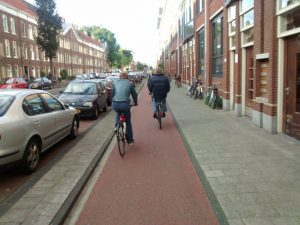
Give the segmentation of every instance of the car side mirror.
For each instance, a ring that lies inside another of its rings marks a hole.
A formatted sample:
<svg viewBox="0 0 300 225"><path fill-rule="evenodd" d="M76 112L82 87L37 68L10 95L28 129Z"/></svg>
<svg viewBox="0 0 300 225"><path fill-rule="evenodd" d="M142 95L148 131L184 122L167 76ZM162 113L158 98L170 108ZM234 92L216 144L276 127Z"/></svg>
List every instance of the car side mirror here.
<svg viewBox="0 0 300 225"><path fill-rule="evenodd" d="M71 107L67 104L64 104L65 109L69 109Z"/></svg>
<svg viewBox="0 0 300 225"><path fill-rule="evenodd" d="M62 94L63 92L65 92L61 90L61 91L58 92Z"/></svg>

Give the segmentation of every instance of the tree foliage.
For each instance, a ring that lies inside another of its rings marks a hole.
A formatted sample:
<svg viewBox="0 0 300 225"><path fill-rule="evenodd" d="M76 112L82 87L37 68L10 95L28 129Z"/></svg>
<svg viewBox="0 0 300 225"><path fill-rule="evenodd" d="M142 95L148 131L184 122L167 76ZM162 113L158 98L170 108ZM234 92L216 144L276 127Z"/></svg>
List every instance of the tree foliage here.
<svg viewBox="0 0 300 225"><path fill-rule="evenodd" d="M128 66L133 60L133 58L132 51L124 49L121 49L119 52L121 60L119 64L119 67L122 68L125 66Z"/></svg>
<svg viewBox="0 0 300 225"><path fill-rule="evenodd" d="M38 19L38 33L35 39L40 48L45 54L46 57L49 58L50 62L51 74L53 74L52 59L56 57L56 52L59 46L59 43L57 37L62 28L62 21L61 17L57 14L56 9L56 4L54 0L35 0L36 4L36 8Z"/></svg>
<svg viewBox="0 0 300 225"><path fill-rule="evenodd" d="M108 47L108 52L107 56L108 64L112 67L118 66L119 62L119 57L118 53L120 48L119 44L118 44L116 39L114 33L105 28L102 28L98 26L94 26L88 27L89 26L85 26L80 29L84 31L85 31L89 34L92 35L98 39L102 40L100 41L105 41Z"/></svg>

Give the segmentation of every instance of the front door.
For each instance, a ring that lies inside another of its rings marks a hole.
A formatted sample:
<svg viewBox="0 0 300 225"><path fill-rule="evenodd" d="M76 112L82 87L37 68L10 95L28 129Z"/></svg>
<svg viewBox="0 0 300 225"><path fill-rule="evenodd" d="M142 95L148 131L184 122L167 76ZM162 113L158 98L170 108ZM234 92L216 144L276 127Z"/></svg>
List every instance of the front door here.
<svg viewBox="0 0 300 225"><path fill-rule="evenodd" d="M300 139L300 37L296 37L288 38L287 43L287 56L285 65L287 66L286 71L286 86L285 90L286 98L285 107L286 111L285 118L286 123L285 124L285 133L298 139Z"/></svg>

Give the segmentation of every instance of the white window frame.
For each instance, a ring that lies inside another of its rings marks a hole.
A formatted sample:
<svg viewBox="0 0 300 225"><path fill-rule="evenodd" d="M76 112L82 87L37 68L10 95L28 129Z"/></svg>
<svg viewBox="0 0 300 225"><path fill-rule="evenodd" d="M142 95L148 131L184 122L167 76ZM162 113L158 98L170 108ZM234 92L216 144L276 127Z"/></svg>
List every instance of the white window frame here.
<svg viewBox="0 0 300 225"><path fill-rule="evenodd" d="M235 5L228 7L228 28L229 44L229 50L235 50L236 48L237 47L232 45L232 40L235 35L236 35L237 25L236 20L237 16L236 9L236 5ZM231 27L231 25L234 21L236 25L236 30L232 32Z"/></svg>
<svg viewBox="0 0 300 225"><path fill-rule="evenodd" d="M30 40L31 38L33 41L33 28L31 24L29 24L28 28L28 32L29 36L28 36Z"/></svg>
<svg viewBox="0 0 300 225"><path fill-rule="evenodd" d="M39 57L39 47L37 46L35 46L36 56L36 60L40 60Z"/></svg>
<svg viewBox="0 0 300 225"><path fill-rule="evenodd" d="M6 57L11 57L11 56L10 41L7 39L5 39L5 53Z"/></svg>
<svg viewBox="0 0 300 225"><path fill-rule="evenodd" d="M15 35L16 35L16 29L15 20L12 16L10 19L11 29L11 33Z"/></svg>
<svg viewBox="0 0 300 225"><path fill-rule="evenodd" d="M6 73L7 71L7 77L12 77L12 66L9 64L7 64L7 68Z"/></svg>
<svg viewBox="0 0 300 225"><path fill-rule="evenodd" d="M19 73L19 66L17 65L14 66L15 75L17 76L21 75Z"/></svg>
<svg viewBox="0 0 300 225"><path fill-rule="evenodd" d="M30 45L30 51L31 55L29 56L31 56L31 60L35 60L35 54L34 50L33 45Z"/></svg>
<svg viewBox="0 0 300 225"><path fill-rule="evenodd" d="M28 51L27 46L24 42L23 46L23 50L24 58L27 59L28 59Z"/></svg>
<svg viewBox="0 0 300 225"><path fill-rule="evenodd" d="M277 34L278 38L280 38L296 34L300 33L300 27L285 31L281 31L281 25L284 19L283 16L284 15L292 10L295 10L296 8L300 8L300 1L296 1L292 4L283 8L280 8L281 2L281 0L276 0L277 6L277 19L278 17L277 24Z"/></svg>
<svg viewBox="0 0 300 225"><path fill-rule="evenodd" d="M8 24L7 15L3 14L2 15L2 19L3 31L7 33L9 32L8 28Z"/></svg>
<svg viewBox="0 0 300 225"><path fill-rule="evenodd" d="M244 15L252 10L253 10L253 14L254 12L255 14L254 8L254 0L253 1L253 5L247 8L242 11L242 1L244 0L241 0L240 5L240 14L239 12L240 20L240 24L241 40L241 44L242 48L243 48L254 45L254 41L248 42L244 42L245 32L251 30L249 29L254 29L254 18L253 19L253 24L249 25L250 26L243 27L243 20ZM255 15L254 13L254 17L255 17Z"/></svg>
<svg viewBox="0 0 300 225"><path fill-rule="evenodd" d="M13 43L13 56L14 58L18 58L18 49L16 41L11 42Z"/></svg>
<svg viewBox="0 0 300 225"><path fill-rule="evenodd" d="M22 21L22 35L23 37L27 37L26 30L26 23Z"/></svg>

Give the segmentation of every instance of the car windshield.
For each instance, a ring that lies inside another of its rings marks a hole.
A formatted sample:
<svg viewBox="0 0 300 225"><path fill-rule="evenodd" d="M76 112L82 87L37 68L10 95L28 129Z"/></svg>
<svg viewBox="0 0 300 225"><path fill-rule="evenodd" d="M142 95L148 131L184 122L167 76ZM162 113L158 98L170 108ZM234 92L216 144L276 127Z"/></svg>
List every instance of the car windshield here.
<svg viewBox="0 0 300 225"><path fill-rule="evenodd" d="M96 94L96 84L94 83L82 82L84 83L77 82L73 82L75 83L70 83L66 88L64 92L64 93L77 94L82 94L87 95Z"/></svg>
<svg viewBox="0 0 300 225"><path fill-rule="evenodd" d="M1 117L6 113L13 101L14 101L15 97L7 95L0 95L0 117Z"/></svg>

